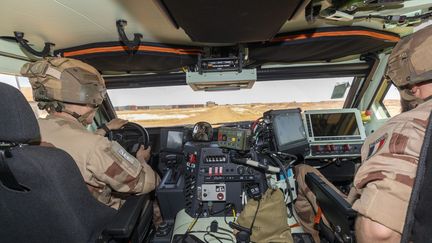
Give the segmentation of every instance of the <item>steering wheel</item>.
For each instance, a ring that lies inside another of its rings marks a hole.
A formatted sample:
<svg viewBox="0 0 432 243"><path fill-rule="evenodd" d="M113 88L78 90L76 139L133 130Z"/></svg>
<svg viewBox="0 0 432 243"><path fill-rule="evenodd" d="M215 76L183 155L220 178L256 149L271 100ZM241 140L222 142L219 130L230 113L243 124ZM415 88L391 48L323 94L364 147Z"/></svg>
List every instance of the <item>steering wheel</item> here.
<svg viewBox="0 0 432 243"><path fill-rule="evenodd" d="M146 150L149 146L149 136L148 131L137 123L128 122L121 128L117 130L113 130L109 131L106 135L110 141L116 141L128 152L134 157L142 144Z"/></svg>

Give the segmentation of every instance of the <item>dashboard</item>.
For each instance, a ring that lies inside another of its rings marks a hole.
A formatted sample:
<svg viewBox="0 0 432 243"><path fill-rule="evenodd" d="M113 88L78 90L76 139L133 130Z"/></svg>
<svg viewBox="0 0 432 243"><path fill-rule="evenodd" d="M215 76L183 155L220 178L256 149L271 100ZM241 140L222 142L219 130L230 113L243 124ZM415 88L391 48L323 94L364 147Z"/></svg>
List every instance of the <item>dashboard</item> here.
<svg viewBox="0 0 432 243"><path fill-rule="evenodd" d="M179 225L180 216L191 220L206 219L224 219L227 227L235 228L235 223L226 221L226 217L235 217L232 212L240 213L249 200L259 198L268 188L279 189L283 191L287 205L295 200L296 196L295 182L292 167L299 163L306 163L319 169L331 181L343 191L352 181L355 169L355 164L360 162L360 150L365 137L363 124L358 110L350 109L303 111L298 109L273 110L267 111L257 121L226 124L214 128L205 122L191 126L147 129L153 153L152 166L161 175L162 181L155 193L166 225L156 232L153 242L171 242L172 239L189 233L173 229Z"/></svg>

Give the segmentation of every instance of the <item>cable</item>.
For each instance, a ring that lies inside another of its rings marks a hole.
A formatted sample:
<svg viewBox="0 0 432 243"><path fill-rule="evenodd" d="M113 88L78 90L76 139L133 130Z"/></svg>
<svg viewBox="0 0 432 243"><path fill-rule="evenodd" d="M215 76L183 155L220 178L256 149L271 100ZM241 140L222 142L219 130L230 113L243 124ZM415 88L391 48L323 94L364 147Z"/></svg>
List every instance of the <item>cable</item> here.
<svg viewBox="0 0 432 243"><path fill-rule="evenodd" d="M313 168L318 169L322 169L327 167L334 163L335 163L339 161L339 158L335 158L337 159L334 159L324 165L318 166L313 166Z"/></svg>
<svg viewBox="0 0 432 243"><path fill-rule="evenodd" d="M208 232L206 233L205 233L203 237L205 242L208 243L207 238L206 240L206 236L211 236L217 240L218 241L222 243L224 243L220 240L227 240L233 242L235 242L232 236L224 233L218 232L211 232L213 233ZM227 238L214 235L215 233L218 234L227 235L231 238Z"/></svg>
<svg viewBox="0 0 432 243"><path fill-rule="evenodd" d="M225 206L224 215L224 223L225 221L226 225L229 225L229 223L226 218L227 216L227 210L232 209L233 206L235 206L231 203L230 203ZM226 208L227 205L231 206L228 208ZM232 216L235 217L235 215Z"/></svg>
<svg viewBox="0 0 432 243"><path fill-rule="evenodd" d="M210 215L213 215L221 213L227 210L227 209L231 209L231 205L233 205L233 203L226 203L223 209L220 210L215 212L211 212Z"/></svg>
<svg viewBox="0 0 432 243"><path fill-rule="evenodd" d="M254 217L251 224L250 229L251 235L253 231L253 227L258 213L260 205L260 200L258 200L258 202L257 209L256 209Z"/></svg>
<svg viewBox="0 0 432 243"><path fill-rule="evenodd" d="M431 17L432 16L432 12L429 12L424 14L416 16L412 16L400 15L401 16L395 15L389 15L385 16L379 15L372 15L358 16L354 17L355 20L362 19L377 19L388 20L392 20L393 17L402 18L404 18L404 20L411 20L426 19Z"/></svg>
<svg viewBox="0 0 432 243"><path fill-rule="evenodd" d="M212 234L208 232L204 234L203 238L206 243L210 243L209 242L206 238L207 235L210 235L211 236L221 243L223 243L219 238Z"/></svg>
<svg viewBox="0 0 432 243"><path fill-rule="evenodd" d="M211 228L211 226L208 226L206 229L207 233L212 234L218 234L226 236L230 238L230 239L214 235L210 235L213 237L217 239L230 240L232 242L234 242L234 239L233 232L228 230L221 227L216 226L216 231L213 231ZM218 230L221 230L227 232L227 233L222 232L218 232Z"/></svg>
<svg viewBox="0 0 432 243"><path fill-rule="evenodd" d="M197 218L195 218L191 224L189 226L187 230L187 232L190 232L195 225L198 220L198 216Z"/></svg>
<svg viewBox="0 0 432 243"><path fill-rule="evenodd" d="M284 178L287 185L287 190L288 190L291 203L292 204L294 203L294 199L293 198L291 184L290 186L289 180L288 173L287 175L286 169L280 161L278 157L274 154L270 154L270 155L278 165L282 171L283 174L285 178ZM292 208L288 206L289 211L290 215L289 215L290 217L294 215Z"/></svg>
<svg viewBox="0 0 432 243"><path fill-rule="evenodd" d="M260 122L261 119L263 119L263 117L261 117L257 119L252 123L251 128L252 132L255 133L255 129Z"/></svg>
<svg viewBox="0 0 432 243"><path fill-rule="evenodd" d="M199 213L191 223L188 228L186 232L182 238L184 239L191 231L192 229L193 228L200 217L202 213L202 203L199 208Z"/></svg>

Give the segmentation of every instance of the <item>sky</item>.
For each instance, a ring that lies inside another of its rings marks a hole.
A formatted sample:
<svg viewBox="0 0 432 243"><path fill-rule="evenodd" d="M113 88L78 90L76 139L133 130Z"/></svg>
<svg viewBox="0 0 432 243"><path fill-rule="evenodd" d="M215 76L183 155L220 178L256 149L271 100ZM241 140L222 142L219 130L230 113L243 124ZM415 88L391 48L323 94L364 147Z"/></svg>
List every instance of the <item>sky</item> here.
<svg viewBox="0 0 432 243"><path fill-rule="evenodd" d="M236 104L259 103L269 103L290 102L294 101L299 102L313 102L326 101L330 100L333 89L336 84L347 82L351 83L354 78L327 78L325 79L313 79L291 80L256 82L251 89L247 89L232 91L218 91L214 92L194 91L188 86L180 86L158 87L108 90L109 96L114 106L137 105L143 106L166 105L203 104L209 101L213 101L219 104ZM2 74L0 74L0 81L11 85L17 88L17 83L14 76ZM387 95L387 99L399 99L399 94L396 88L392 88ZM21 87L31 87L26 77L19 77L19 82Z"/></svg>

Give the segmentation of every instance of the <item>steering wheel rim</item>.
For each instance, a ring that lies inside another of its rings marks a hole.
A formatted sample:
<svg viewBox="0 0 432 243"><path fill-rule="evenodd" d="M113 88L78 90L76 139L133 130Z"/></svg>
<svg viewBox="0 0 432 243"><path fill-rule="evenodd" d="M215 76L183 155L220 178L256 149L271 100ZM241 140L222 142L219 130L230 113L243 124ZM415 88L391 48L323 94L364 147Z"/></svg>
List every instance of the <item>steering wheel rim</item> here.
<svg viewBox="0 0 432 243"><path fill-rule="evenodd" d="M112 141L116 141L132 155L136 156L136 153L141 145L144 145L144 149L147 149L149 146L149 140L150 140L148 131L140 125L132 122L129 122L123 126L119 129L109 131L106 135L108 139ZM134 137L138 137L138 141L132 141ZM127 138L131 136L133 138Z"/></svg>

